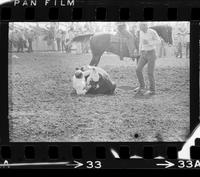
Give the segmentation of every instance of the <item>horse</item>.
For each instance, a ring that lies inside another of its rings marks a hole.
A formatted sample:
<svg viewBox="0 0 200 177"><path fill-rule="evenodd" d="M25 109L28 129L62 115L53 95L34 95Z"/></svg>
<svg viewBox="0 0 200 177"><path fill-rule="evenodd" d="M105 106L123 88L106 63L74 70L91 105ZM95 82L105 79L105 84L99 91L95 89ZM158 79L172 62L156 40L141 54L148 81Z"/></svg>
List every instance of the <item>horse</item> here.
<svg viewBox="0 0 200 177"><path fill-rule="evenodd" d="M99 63L100 59L104 52L110 52L115 54L119 56L122 61L123 57L127 57L130 58L129 52L128 50L127 43L124 41L127 39L125 39L120 36L116 34L104 33L100 33L102 34L92 34L80 35L74 38L71 42L78 42L90 40L90 47L92 54L92 59L89 64L89 65L93 66L97 66ZM172 44L172 29L170 26L166 25L162 25L158 26L155 26L149 27L155 30L158 34L164 41L165 43ZM133 43L135 43L135 48L137 51L137 48L139 40L134 38L133 39ZM139 56L140 55L136 55L135 57L137 60L138 63ZM137 36L138 38L140 37L138 36Z"/></svg>
<svg viewBox="0 0 200 177"><path fill-rule="evenodd" d="M120 56L120 58L126 57L130 57L129 54L128 48L125 42L122 42L121 44L120 40L118 40L114 41L110 40L115 38L115 35L111 34L99 34L92 36L90 39L90 46L92 53L92 59L90 63L90 65L92 65L97 66L99 62L101 57L105 51L113 53L119 56ZM167 25L159 25L155 26L149 27L154 30L158 33L158 34L164 41L164 42L172 45L172 27ZM132 42L136 42L135 47L138 45L139 40L135 39L133 40L137 40ZM139 58L139 54L138 56L134 56L136 57L138 63ZM120 48L120 45L122 45L122 48ZM140 37L138 36L137 36L138 38Z"/></svg>
<svg viewBox="0 0 200 177"><path fill-rule="evenodd" d="M123 57L127 57L130 58L130 57L127 45L125 41L126 39L121 38L117 35L115 35L107 33L102 33L104 34L97 34L91 37L90 40L90 46L92 54L92 59L89 65L93 66L97 66L100 60L100 59L104 52L110 52L120 56L120 59L123 60ZM136 50L136 47L135 48ZM137 56L136 57L137 59Z"/></svg>

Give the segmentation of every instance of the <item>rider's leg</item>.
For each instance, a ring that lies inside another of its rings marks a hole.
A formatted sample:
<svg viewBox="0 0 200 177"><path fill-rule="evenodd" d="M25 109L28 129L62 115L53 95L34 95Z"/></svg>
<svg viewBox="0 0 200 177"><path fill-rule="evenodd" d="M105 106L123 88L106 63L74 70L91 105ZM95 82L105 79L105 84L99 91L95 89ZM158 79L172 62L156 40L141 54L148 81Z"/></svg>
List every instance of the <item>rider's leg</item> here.
<svg viewBox="0 0 200 177"><path fill-rule="evenodd" d="M123 60L123 41L121 36L120 38L120 42L119 40L120 44L119 42L120 48L120 60Z"/></svg>
<svg viewBox="0 0 200 177"><path fill-rule="evenodd" d="M126 43L128 48L129 54L131 58L134 57L134 52L135 48L132 38L127 38Z"/></svg>

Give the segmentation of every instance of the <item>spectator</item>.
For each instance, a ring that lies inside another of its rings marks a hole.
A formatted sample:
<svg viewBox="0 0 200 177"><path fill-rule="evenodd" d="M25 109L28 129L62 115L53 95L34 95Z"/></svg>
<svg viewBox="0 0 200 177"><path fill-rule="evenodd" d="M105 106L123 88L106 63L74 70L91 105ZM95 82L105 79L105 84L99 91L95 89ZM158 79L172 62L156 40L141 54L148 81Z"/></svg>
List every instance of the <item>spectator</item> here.
<svg viewBox="0 0 200 177"><path fill-rule="evenodd" d="M56 36L57 50L60 51L61 51L61 41L62 35L60 30L59 29L56 35Z"/></svg>
<svg viewBox="0 0 200 177"><path fill-rule="evenodd" d="M12 30L9 30L9 51L12 51L13 50L13 46L14 38L13 37L14 35Z"/></svg>
<svg viewBox="0 0 200 177"><path fill-rule="evenodd" d="M161 42L159 46L159 58L167 56L166 55L166 49L165 44L166 46L164 39L161 38Z"/></svg>
<svg viewBox="0 0 200 177"><path fill-rule="evenodd" d="M12 45L11 48L12 46L11 50L13 50L14 46L16 48L18 48L18 31L17 30L13 30L10 35L12 36L10 36L11 38Z"/></svg>
<svg viewBox="0 0 200 177"><path fill-rule="evenodd" d="M190 35L188 31L185 35L184 41L186 45L186 58L189 58L190 42Z"/></svg>
<svg viewBox="0 0 200 177"><path fill-rule="evenodd" d="M34 31L32 30L31 29L28 33L28 52L33 52L32 45L32 43L34 39L35 34L34 36Z"/></svg>
<svg viewBox="0 0 200 177"><path fill-rule="evenodd" d="M178 26L177 29L178 30L174 30L175 40L176 53L176 57L181 58L182 58L183 54L182 55L182 50L184 42L185 30L186 29L182 26Z"/></svg>
<svg viewBox="0 0 200 177"><path fill-rule="evenodd" d="M49 37L49 42L51 45L52 46L52 50L55 51L56 49L56 31L55 26L51 25L49 29L49 34L47 35L49 35L48 39Z"/></svg>
<svg viewBox="0 0 200 177"><path fill-rule="evenodd" d="M182 58L182 52L183 42L183 38L181 37L183 37L181 33L178 33L177 36L178 36L177 41L178 39L177 48L177 52L176 57L181 58Z"/></svg>
<svg viewBox="0 0 200 177"><path fill-rule="evenodd" d="M28 36L27 38L28 29L23 29L22 32L23 46L23 48L28 48L28 44L27 46L28 42Z"/></svg>
<svg viewBox="0 0 200 177"><path fill-rule="evenodd" d="M72 26L71 25L70 29L69 29L67 34L65 35L67 35L65 49L66 47L66 51L69 52L71 47L72 46L71 41L74 37L74 27Z"/></svg>
<svg viewBox="0 0 200 177"><path fill-rule="evenodd" d="M65 50L66 37L66 33L67 32L63 31L61 33L61 47L63 53Z"/></svg>
<svg viewBox="0 0 200 177"><path fill-rule="evenodd" d="M17 52L24 52L24 44L25 38L23 32L22 30L22 32L17 30L16 34L17 40Z"/></svg>

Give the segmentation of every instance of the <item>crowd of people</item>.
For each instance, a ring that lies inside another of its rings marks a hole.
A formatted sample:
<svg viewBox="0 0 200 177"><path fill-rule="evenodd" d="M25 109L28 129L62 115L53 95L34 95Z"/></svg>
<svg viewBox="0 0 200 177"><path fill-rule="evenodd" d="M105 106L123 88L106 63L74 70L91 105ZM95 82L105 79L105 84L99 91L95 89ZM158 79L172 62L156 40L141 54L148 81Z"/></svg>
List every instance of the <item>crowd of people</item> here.
<svg viewBox="0 0 200 177"><path fill-rule="evenodd" d="M68 51L68 47L72 47L67 44L76 36L88 33L95 33L95 32L92 28L92 26L87 23L83 26L80 26L72 24L66 29L60 29L53 23L48 23L51 25L46 27L41 27L37 26L31 30L30 26L29 28L20 26L10 28L9 33L9 50L10 52L14 51L19 52L33 52L34 48L33 47L33 42L34 42L39 39L39 36L43 36L42 40L45 41L48 46L51 46L49 50L56 51L60 51L64 52ZM41 47L40 50L42 50Z"/></svg>
<svg viewBox="0 0 200 177"><path fill-rule="evenodd" d="M32 43L36 36L35 37L35 33L34 30L30 29L25 29L21 30L15 29L11 31L10 29L9 34L9 48L12 52L13 48L16 48L17 53L18 52L22 52L26 51L24 50L26 47L27 51L28 52L33 52L33 50Z"/></svg>
<svg viewBox="0 0 200 177"><path fill-rule="evenodd" d="M70 52L73 45L69 43L73 38L80 35L89 34L93 34L101 32L106 32L110 33L112 32L119 33L123 33L121 29L117 27L116 23L108 23L108 25L97 25L93 22L88 22L83 25L79 25L79 23L73 23L65 29L57 27L56 25L52 23L49 28L44 29L43 33L38 33L37 28L32 29L30 28L14 28L9 30L9 51L24 52L34 52L33 42L37 39L39 35L43 35L43 38L49 46L54 46L50 49L53 51L64 52ZM182 58L184 53L185 58L189 58L190 38L189 27L184 24L179 25L174 25L172 28L173 39L174 55L177 57ZM138 27L137 23L127 23L128 28L127 29L128 33L124 34L127 38L131 37L127 34L131 34L132 37L139 41L138 32ZM167 56L167 48L168 44L161 37L161 42L159 47L158 54L159 57L163 57ZM89 52L89 45L88 41L84 41L75 44L80 53L84 53ZM126 44L131 48L135 44L137 48L140 47L136 44L129 43ZM131 55L135 55L132 52Z"/></svg>

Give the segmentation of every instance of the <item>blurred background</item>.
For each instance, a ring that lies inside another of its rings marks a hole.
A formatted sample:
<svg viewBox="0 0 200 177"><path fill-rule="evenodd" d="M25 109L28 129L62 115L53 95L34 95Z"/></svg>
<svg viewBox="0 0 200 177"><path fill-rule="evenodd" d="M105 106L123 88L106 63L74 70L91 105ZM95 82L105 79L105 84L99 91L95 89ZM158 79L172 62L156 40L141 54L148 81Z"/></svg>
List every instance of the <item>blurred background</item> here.
<svg viewBox="0 0 200 177"><path fill-rule="evenodd" d="M91 35L98 33L108 33L115 34L117 31L116 22L14 22L9 24L9 52L35 52L33 51L41 52L66 52L78 54L90 52L89 40L88 40ZM150 27L158 26L162 26L171 27L172 35L172 42L168 43L169 40L165 40L158 46L157 53L159 57L175 56L181 58L183 57L188 58L189 56L189 49L190 31L189 22L147 22ZM139 22L126 22L127 30L133 33L136 35L139 28L138 26ZM75 38L74 42L69 45L69 41L71 41Z"/></svg>

